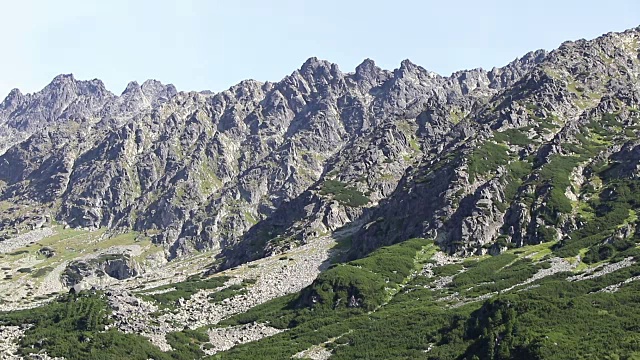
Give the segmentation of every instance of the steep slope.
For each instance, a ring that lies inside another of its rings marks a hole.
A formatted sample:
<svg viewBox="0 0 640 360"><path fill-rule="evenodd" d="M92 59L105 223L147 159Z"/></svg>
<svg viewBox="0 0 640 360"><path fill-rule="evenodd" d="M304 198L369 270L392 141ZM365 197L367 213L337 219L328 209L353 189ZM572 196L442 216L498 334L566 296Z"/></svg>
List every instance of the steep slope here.
<svg viewBox="0 0 640 360"><path fill-rule="evenodd" d="M75 359L91 357L252 359L331 358L521 359L638 358L638 290L640 275L640 139L640 32L639 28L564 44L554 52L532 52L500 69L461 71L444 78L405 60L395 71L384 71L367 59L352 73L342 73L335 64L312 58L278 84L247 80L221 93L185 93L153 81L129 85L121 96L110 95L97 81L83 82L62 75L40 93L25 96L13 91L2 104L2 133L15 141L0 158L0 261L5 277L0 283L0 309L24 309L0 314L0 349L27 356L35 352ZM75 284L71 295L55 296Z"/></svg>
<svg viewBox="0 0 640 360"><path fill-rule="evenodd" d="M2 106L3 129L29 137L0 156L0 198L12 211L3 212L4 233L53 221L77 228L139 231L165 247L168 259L207 248L222 251L222 269L302 244L309 238L337 230L348 223L360 224L350 256L360 256L378 247L413 237L432 237L449 252L472 254L563 238L577 227L575 212L583 208L579 190L592 162L605 161L622 144L633 139L638 95L638 29L606 35L592 41L568 42L549 54L541 51L531 53L500 69L463 71L444 78L407 61L391 73L366 60L352 73L342 73L335 64L312 58L279 83L243 82L219 94L182 92L154 81L130 84L120 97L110 94L98 80L83 83L69 75L59 76L41 92L24 96L13 90Z"/></svg>
<svg viewBox="0 0 640 360"><path fill-rule="evenodd" d="M638 30L623 33L606 35L593 41L568 42L552 52L512 87L495 96L483 107L476 110L453 129L459 136L445 146L443 151L426 158L422 166L407 172L396 192L371 213L370 219L378 219L355 235L357 249L354 254L365 253L379 246L418 236L432 237L450 251L464 254L483 253L487 247L497 251L508 246L518 246L562 239L579 226L581 213L592 194L585 191L586 187L602 181L595 169L613 161L620 148L637 140L638 113L640 93L639 78L640 71Z"/></svg>
<svg viewBox="0 0 640 360"><path fill-rule="evenodd" d="M421 161L423 152L429 152L461 117L509 84L545 57L543 52L531 53L501 69L460 72L446 78L427 71L405 60L395 72L380 70L370 59L363 62L354 73L343 74L336 65L312 58L290 76L275 84L245 81L220 94L200 93L176 93L173 87L149 81L140 86L132 82L119 98L106 92L97 80L91 93L79 91L90 86L69 76L58 77L44 91L14 102L14 91L5 102L5 130L10 133L17 123L28 122L20 131L28 139L8 149L0 160L1 199L10 203L28 205L30 210L74 227L140 230L166 246L170 258L199 249L230 248L258 223L247 243L289 238L304 242L304 233L318 234L335 229L361 216L364 208L374 206L391 193L407 168ZM312 195L329 180L362 199L357 204L327 196ZM289 223L274 236L271 221L282 221L282 211L290 217ZM263 255L264 246L259 245L254 257ZM27 115L37 112L47 115L40 117ZM21 226L15 220L10 226Z"/></svg>

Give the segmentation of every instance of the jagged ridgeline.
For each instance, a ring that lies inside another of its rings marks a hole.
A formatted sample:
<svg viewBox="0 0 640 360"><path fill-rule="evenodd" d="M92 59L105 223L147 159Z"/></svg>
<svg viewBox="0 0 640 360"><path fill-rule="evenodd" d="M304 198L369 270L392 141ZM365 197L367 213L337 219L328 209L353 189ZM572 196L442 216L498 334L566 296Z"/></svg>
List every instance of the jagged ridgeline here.
<svg viewBox="0 0 640 360"><path fill-rule="evenodd" d="M459 140L462 131L476 132L475 113L491 99L513 85L545 59L546 53L538 50L500 69L463 71L445 78L405 60L396 71L384 71L367 59L352 73L342 73L336 64L312 58L279 83L263 83L247 80L221 93L176 92L176 88L151 81L130 84L119 97L110 93L99 80L79 81L68 75L61 75L39 93L25 95L14 89L0 106L0 135L6 149L0 160L0 197L7 205L2 218L4 232L43 224L39 220L68 224L71 228L135 230L166 246L169 259L196 250L223 249L226 267L288 248L358 220L362 222L418 168Z"/></svg>
<svg viewBox="0 0 640 360"><path fill-rule="evenodd" d="M109 92L99 80L81 81L61 74L40 92L25 95L14 89L0 105L0 243L0 311L47 304L37 309L0 313L0 335L18 342L20 355L42 351L69 359L133 357L137 358L301 358L560 359L587 358L634 359L640 356L638 329L640 165L640 27L586 41L565 42L557 50L532 52L499 69L459 71L446 78L405 60L393 71L383 70L367 59L351 73L343 73L336 65L313 57L279 83L244 81L223 92L182 92L153 80L129 84L120 97ZM82 284L94 284L99 290L52 298Z"/></svg>
<svg viewBox="0 0 640 360"><path fill-rule="evenodd" d="M54 221L74 228L135 230L166 246L168 258L203 249L222 249L222 267L229 267L304 243L311 238L356 222L364 225L354 237L353 256L360 256L380 246L416 237L432 238L450 253L467 254L496 253L508 247L565 239L583 224L602 214L590 205L612 177L603 177L603 169L632 153L638 132L638 29L608 34L593 41L567 42L553 52L534 51L500 69L461 71L446 78L406 61L395 71L382 70L368 59L352 73L342 73L337 65L313 58L279 83L245 81L221 93L177 92L173 86L151 81L130 84L120 97L110 93L99 80L79 81L68 75L59 76L41 92L25 95L14 89L0 106L0 134L4 147L0 162L0 194L4 234ZM615 175L632 181L633 173L621 171Z"/></svg>

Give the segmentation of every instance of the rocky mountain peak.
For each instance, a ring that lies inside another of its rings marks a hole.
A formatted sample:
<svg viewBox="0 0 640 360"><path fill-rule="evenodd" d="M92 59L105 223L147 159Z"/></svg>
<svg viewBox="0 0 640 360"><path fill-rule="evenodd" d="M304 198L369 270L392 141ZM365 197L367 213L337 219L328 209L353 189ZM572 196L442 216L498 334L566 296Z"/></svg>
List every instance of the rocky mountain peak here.
<svg viewBox="0 0 640 360"><path fill-rule="evenodd" d="M95 285L101 292L85 291L49 303L35 320L29 310L18 317L0 315L0 353L7 333L20 338L27 352L66 351L48 354L60 358L123 358L127 351L112 356L112 341L137 349L136 358L196 358L223 334L232 352L214 357L254 359L257 353L276 359L315 357L425 358L549 358L561 352L563 358L632 358L639 350L625 325L638 323L625 316L603 316L625 307L627 317L635 315L640 269L640 59L640 28L587 40L568 42L555 51L532 51L500 68L463 70L443 77L404 59L396 70L383 70L367 58L352 72L342 73L336 64L313 57L278 83L245 80L220 93L179 91L156 80L129 83L120 96L111 95L100 80L83 81L62 74L34 95L12 91L0 107L0 267L5 275L0 291L0 308L26 306L71 287L79 291ZM262 352L232 323L246 329L276 325ZM239 317L228 316L307 286L298 296L282 298ZM107 309L91 298L107 299L113 312L104 322L94 315ZM148 337L164 351L145 352L139 335ZM583 347L576 330L599 340L594 346ZM112 331L118 329L138 335L125 341ZM87 355L65 352L81 343ZM54 329L60 314L74 319ZM74 308L92 311L83 317L75 317ZM609 322L599 330L591 324L600 320ZM77 331L67 332L70 323L79 323ZM403 336L388 337L391 330Z"/></svg>
<svg viewBox="0 0 640 360"><path fill-rule="evenodd" d="M75 76L71 73L67 74L60 74L54 77L50 83L50 85L57 85L65 83L72 83L76 81Z"/></svg>
<svg viewBox="0 0 640 360"><path fill-rule="evenodd" d="M531 52L501 68L465 70L444 78L405 59L394 71L381 70L372 59L366 59L351 73L342 73L336 64L313 57L281 81L267 84L248 79L218 94L178 93L174 86L151 80L129 83L121 96L111 95L98 80L78 81L71 75L61 75L42 91L19 99L11 112L3 112L2 132L11 147L0 160L1 172L17 174L0 179L7 184L0 192L0 201L26 197L47 205L55 198L55 218L73 227L129 229L151 234L155 242L165 244L169 258L198 249L223 247L229 264L276 250L265 234L280 233L294 243L304 241L306 234L332 231L352 222L417 213L420 218L407 215L405 230L388 238L432 236L452 252L482 251L500 236L511 236L515 244L537 240L539 235L528 224L511 222L507 210L517 200L505 197L506 167L511 161L524 161L534 178L532 159L544 164L589 119L606 112L617 112L616 98L626 104L637 98L633 80L639 69L634 32L627 35L614 34L547 53L541 50ZM383 241L379 225L372 224L360 239L373 248ZM513 144L493 132L507 128L517 133ZM527 221L544 221L535 209L527 208ZM503 161L487 174L481 161ZM483 206L496 198L502 202L483 213ZM517 229L508 234L499 233L504 223ZM82 132L82 142L72 140L77 132ZM477 224L490 224L474 234ZM453 245L460 237L470 241ZM485 152L475 156L476 146ZM547 194L542 187L536 194Z"/></svg>
<svg viewBox="0 0 640 360"><path fill-rule="evenodd" d="M33 95L47 96L51 98L55 94L59 94L59 96L65 97L69 98L69 97L77 95L77 84L73 74L61 74L54 77L51 82L47 85L40 91Z"/></svg>
<svg viewBox="0 0 640 360"><path fill-rule="evenodd" d="M177 90L174 85L170 84L165 85L159 81L153 79L149 79L144 82L141 86L142 91L148 96L157 97L161 94L167 98L172 96L176 94Z"/></svg>
<svg viewBox="0 0 640 360"><path fill-rule="evenodd" d="M133 94L138 92L142 89L141 88L140 84L136 81L135 80L129 82L124 90L121 94L121 96L124 96L128 94Z"/></svg>
<svg viewBox="0 0 640 360"><path fill-rule="evenodd" d="M401 63L399 68L394 70L393 74L396 79L408 79L411 81L419 81L423 80L428 81L427 79L436 79L442 77L434 72L428 71L422 67L413 63L408 59L404 59Z"/></svg>
<svg viewBox="0 0 640 360"><path fill-rule="evenodd" d="M78 86L79 94L84 96L105 97L109 97L113 95L106 87L102 80L96 79L86 81L81 81L77 82Z"/></svg>
<svg viewBox="0 0 640 360"><path fill-rule="evenodd" d="M383 82L389 76L389 72L382 69L375 64L374 60L367 58L360 64L356 68L354 77L356 81L364 82L368 84L367 86L372 87L376 86Z"/></svg>
<svg viewBox="0 0 640 360"><path fill-rule="evenodd" d="M302 65L299 71L302 76L309 82L314 82L320 79L327 81L337 76L341 76L342 75L337 65L325 60L321 60L316 57L311 57Z"/></svg>
<svg viewBox="0 0 640 360"><path fill-rule="evenodd" d="M356 75L363 77L367 77L380 71L380 68L376 66L375 61L369 58L367 58L360 64L356 67L355 71Z"/></svg>
<svg viewBox="0 0 640 360"><path fill-rule="evenodd" d="M0 105L1 110L2 109L7 109L15 107L18 104L25 99L25 95L18 89L14 87L9 93Z"/></svg>
<svg viewBox="0 0 640 360"><path fill-rule="evenodd" d="M51 82L42 90L34 94L34 96L48 99L50 105L56 107L54 103L59 101L64 103L71 102L76 98L82 96L98 98L114 96L110 91L109 91L101 80L97 79L80 81L75 79L74 74L62 74L53 78Z"/></svg>
<svg viewBox="0 0 640 360"><path fill-rule="evenodd" d="M300 69L301 72L313 71L315 69L324 67L325 68L329 68L331 67L331 63L325 60L322 60L314 56L307 59L302 65Z"/></svg>

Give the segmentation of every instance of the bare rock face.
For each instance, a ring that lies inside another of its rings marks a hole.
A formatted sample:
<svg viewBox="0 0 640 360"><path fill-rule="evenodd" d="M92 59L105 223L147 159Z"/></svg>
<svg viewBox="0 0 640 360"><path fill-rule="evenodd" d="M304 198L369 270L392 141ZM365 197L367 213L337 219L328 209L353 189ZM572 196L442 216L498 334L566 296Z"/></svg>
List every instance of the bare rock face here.
<svg viewBox="0 0 640 360"><path fill-rule="evenodd" d="M489 87L503 85L505 89L488 98L486 105L475 110L448 133L454 137L437 148L437 153L424 156L428 165L407 170L396 191L371 210L370 219L382 219L362 228L354 237L356 241L352 254L355 258L378 247L413 237L427 236L435 238L447 251L462 254L493 252L505 246L517 246L561 239L579 226L570 202L586 201L590 195L579 188L591 186L596 176L592 169L599 163L616 163L604 176L631 179L637 174L636 158L637 134L633 131L622 131L620 127L631 126L640 120L637 112L639 95L636 79L640 72L638 28L621 33L612 33L591 41L568 42L549 54L531 53L522 58L517 69L511 64L505 68L491 70ZM585 149L591 140L604 135L610 143ZM481 87L476 74L468 74L466 78ZM560 211L557 202L567 204ZM519 78L507 81L516 74L520 74Z"/></svg>
<svg viewBox="0 0 640 360"><path fill-rule="evenodd" d="M333 232L348 224L360 226L353 243L352 256L358 256L378 247L414 237L433 237L450 253L471 254L548 240L548 227L558 228L558 239L578 226L570 212L556 211L558 182L547 175L559 157L579 156L561 193L580 201L578 188L592 180L588 163L608 160L620 162L619 176L637 177L635 159L635 133L615 130L635 123L638 115L640 63L638 56L639 29L610 34L591 41L566 42L558 50L532 52L500 69L459 71L446 78L405 60L393 71L383 70L368 58L351 73L342 72L337 65L313 57L279 83L244 81L220 93L180 91L154 80L129 84L120 97L108 92L100 80L78 81L70 75L57 76L43 91L25 95L14 89L0 105L0 175L0 201L28 205L31 210L72 227L138 230L166 246L169 259L203 249L221 249L221 267L229 267L305 243L310 237ZM612 134L608 151L578 153L584 136L595 133L594 120ZM117 278L134 275L125 261L97 267ZM8 214L1 210L0 223L14 224ZM84 276L80 267L72 272Z"/></svg>
<svg viewBox="0 0 640 360"><path fill-rule="evenodd" d="M104 254L99 256L90 258L85 260L75 260L68 264L63 273L62 278L63 284L67 287L72 287L78 284L81 284L84 279L92 277L97 278L108 277L119 280L123 280L137 276L141 270L138 264L127 255L117 254Z"/></svg>

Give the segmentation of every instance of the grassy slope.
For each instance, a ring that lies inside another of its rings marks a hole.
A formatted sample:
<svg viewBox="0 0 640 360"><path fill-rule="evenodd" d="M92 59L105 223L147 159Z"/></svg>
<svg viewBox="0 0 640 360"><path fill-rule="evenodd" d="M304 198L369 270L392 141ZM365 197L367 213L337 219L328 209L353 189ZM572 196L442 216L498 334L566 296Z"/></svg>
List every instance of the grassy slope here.
<svg viewBox="0 0 640 360"><path fill-rule="evenodd" d="M546 258L552 255L552 243L511 250L499 256L472 258L458 264L436 267L435 276L428 278L419 271L435 251L435 246L429 240L415 239L380 249L360 260L337 265L325 272L310 286L299 293L276 299L222 322L218 327L259 321L290 330L256 342L241 345L212 357L222 359L283 359L326 341L335 359L404 359L409 358L460 359L555 358L605 358L610 355L628 359L640 354L640 345L637 326L640 319L639 283L631 282L612 294L596 291L640 274L640 265L636 264L598 278L577 282L565 280L574 273L560 273L533 283L536 287L521 291L521 286L505 293L501 291L519 284L541 269L549 266ZM37 310L0 314L0 324L36 323L21 343L31 351L46 349L50 354L76 359L88 356L108 358L126 353L131 359L162 358L188 359L203 357L201 347L208 341L203 331L186 331L169 334L167 338L175 351L161 354L145 339L112 331L102 332L102 326L108 321L103 317L109 310L98 296L85 296L78 302L67 297ZM640 257L635 247L618 252L619 258L629 256ZM444 287L434 286L444 276L453 276L453 281ZM358 307L347 307L351 295L360 302ZM86 337L93 339L89 343L78 342ZM41 338L49 339L40 345Z"/></svg>
<svg viewBox="0 0 640 360"><path fill-rule="evenodd" d="M552 255L553 242L509 251L499 256L470 259L455 265L447 265L434 272L438 275L431 278L401 271L388 278L387 299L375 298L377 307L366 303L360 308L350 308L321 301L309 306L308 292L319 288L325 292L321 298L331 295L344 297L343 291L352 284L359 286L373 286L373 289L356 289L361 294L378 291L380 286L371 275L389 276L387 262L377 263L376 251L369 257L335 268L345 268L341 273L326 272L312 286L301 293L274 300L228 320L219 325L233 325L255 321L290 330L251 344L242 345L213 357L220 359L282 359L334 338L326 347L333 351L333 359L395 359L418 358L447 359L532 358L549 359L598 358L633 358L640 355L636 323L640 320L639 283L631 282L613 294L596 291L640 274L640 265L634 265L594 279L570 283L566 278L574 273L559 273L527 285L535 285L523 292L524 285L505 293L500 292L523 282L538 271L551 265L545 259ZM412 257L401 244L382 249L386 259L397 257L393 262L401 269L408 259L415 261L415 251ZM440 277L456 274L449 285L441 289L432 286ZM640 255L634 247L620 252L618 258L630 256L640 259ZM365 273L353 270L346 272L351 265L360 265L359 270L370 270Z"/></svg>

